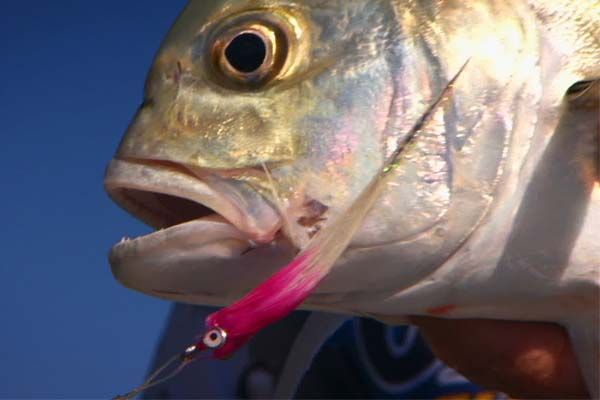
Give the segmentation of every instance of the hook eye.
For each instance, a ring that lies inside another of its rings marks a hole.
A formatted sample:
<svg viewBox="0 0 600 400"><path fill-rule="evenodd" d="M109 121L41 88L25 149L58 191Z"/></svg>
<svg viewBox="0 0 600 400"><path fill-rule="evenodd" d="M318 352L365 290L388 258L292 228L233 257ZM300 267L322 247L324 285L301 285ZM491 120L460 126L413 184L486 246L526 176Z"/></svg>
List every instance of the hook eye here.
<svg viewBox="0 0 600 400"><path fill-rule="evenodd" d="M210 349L217 349L222 347L226 343L227 337L227 333L220 328L216 327L206 332L202 339L203 344Z"/></svg>

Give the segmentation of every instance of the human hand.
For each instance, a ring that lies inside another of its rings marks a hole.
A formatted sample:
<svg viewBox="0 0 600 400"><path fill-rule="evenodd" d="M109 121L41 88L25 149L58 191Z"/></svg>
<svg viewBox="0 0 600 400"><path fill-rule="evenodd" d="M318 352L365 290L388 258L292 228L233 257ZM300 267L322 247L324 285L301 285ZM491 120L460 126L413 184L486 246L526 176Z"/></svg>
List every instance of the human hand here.
<svg viewBox="0 0 600 400"><path fill-rule="evenodd" d="M550 323L537 323L473 319L456 320L426 317L411 317L410 321L419 327L436 355L447 364L474 382L488 389L501 391L513 397L554 399L577 398L589 398L583 378L580 372L566 331L558 325Z"/></svg>

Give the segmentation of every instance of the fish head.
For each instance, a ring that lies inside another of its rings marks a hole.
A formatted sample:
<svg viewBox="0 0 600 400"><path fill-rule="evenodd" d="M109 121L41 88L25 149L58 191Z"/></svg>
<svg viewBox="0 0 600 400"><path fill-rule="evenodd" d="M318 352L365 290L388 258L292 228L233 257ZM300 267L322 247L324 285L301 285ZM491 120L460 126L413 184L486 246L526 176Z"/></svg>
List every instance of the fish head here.
<svg viewBox="0 0 600 400"><path fill-rule="evenodd" d="M469 83L456 83L454 100L440 108L422 128L419 123L452 74L469 59L469 54L441 46L434 57L430 48L437 39L424 36L423 23L432 15L395 2L367 1L190 1L157 53L146 84L144 100L109 167L105 183L109 196L130 212L160 231L118 244L110 253L114 274L126 285L154 295L195 303L225 305L269 276L326 225L340 218L379 171L398 143L414 129L420 129L417 144L408 149L383 193L322 290L336 293L397 285L397 267L389 268L391 261L417 273L403 284L420 279L429 271L423 265L439 266L472 230L486 210L506 156L511 122L500 118L505 102L482 112L499 94L498 74L510 75L498 68L480 68L490 61L481 55L471 67ZM383 265L371 278L356 279L367 261ZM522 54L519 37L500 43L510 49L509 54ZM520 72L510 71L515 86L522 82ZM472 31L462 33L458 38L467 42ZM473 88L487 84L485 94ZM459 122L457 114L470 110Z"/></svg>
<svg viewBox="0 0 600 400"><path fill-rule="evenodd" d="M263 2L232 1L228 2L191 2L167 38L157 57L147 82L145 100L123 140L116 159L170 163L187 169L198 175L211 174L255 186L273 204L277 203L296 225L298 218L307 225L326 209L330 213L341 210L353 199L382 163L384 152L382 143L392 98L391 77L381 46L384 39L373 36L369 43L373 48L360 49L362 39L371 35L364 32L364 15L359 18L357 9L347 18L361 20L338 23L339 11L352 7L326 8L317 12L290 2ZM307 241L307 226L295 233L299 240ZM264 167L268 169L273 179L269 180Z"/></svg>

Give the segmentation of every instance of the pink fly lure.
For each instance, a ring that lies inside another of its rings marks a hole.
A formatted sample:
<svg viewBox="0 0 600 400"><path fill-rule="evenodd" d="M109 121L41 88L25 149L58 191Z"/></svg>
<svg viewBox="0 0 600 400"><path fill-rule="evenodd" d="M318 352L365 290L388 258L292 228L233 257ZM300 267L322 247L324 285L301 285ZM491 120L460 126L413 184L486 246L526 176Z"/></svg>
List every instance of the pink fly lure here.
<svg viewBox="0 0 600 400"><path fill-rule="evenodd" d="M450 92L455 82L468 64L468 59L445 87L440 95L431 104L407 135L402 136L396 148L383 165L379 172L365 188L342 217L322 229L291 262L237 302L208 316L205 322L205 330L198 342L188 347L183 353L175 356L151 375L144 384L125 395L115 397L119 399L131 399L148 388L170 379L182 370L189 363L199 358L202 352L211 350L213 358L226 359L264 328L282 319L298 308L314 291L322 280L326 277L338 258L343 252L362 223L365 217L385 187L386 177L402 163L401 155L412 142ZM178 359L179 364L171 373L158 380L159 375Z"/></svg>

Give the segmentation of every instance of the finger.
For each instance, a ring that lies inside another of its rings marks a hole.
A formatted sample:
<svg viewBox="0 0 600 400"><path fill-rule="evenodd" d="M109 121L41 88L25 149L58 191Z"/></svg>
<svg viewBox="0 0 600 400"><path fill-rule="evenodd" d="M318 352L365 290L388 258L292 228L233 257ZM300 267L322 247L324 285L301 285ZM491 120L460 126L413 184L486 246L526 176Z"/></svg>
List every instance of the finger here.
<svg viewBox="0 0 600 400"><path fill-rule="evenodd" d="M425 337L438 357L474 382L490 389L499 390L515 397L536 398L586 398L588 395L567 335L564 329L555 324L488 320L453 320L425 317L414 317L410 320L420 327Z"/></svg>

